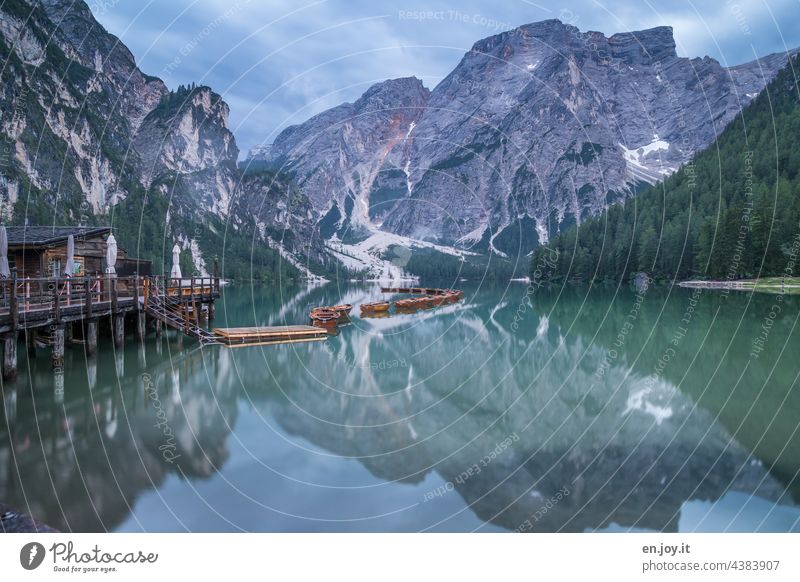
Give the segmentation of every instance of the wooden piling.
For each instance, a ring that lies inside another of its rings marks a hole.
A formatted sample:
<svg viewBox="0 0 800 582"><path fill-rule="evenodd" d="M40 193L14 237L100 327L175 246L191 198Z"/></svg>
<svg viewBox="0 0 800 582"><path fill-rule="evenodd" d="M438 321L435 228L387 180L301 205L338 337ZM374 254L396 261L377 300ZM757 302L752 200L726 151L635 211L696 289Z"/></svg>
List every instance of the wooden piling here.
<svg viewBox="0 0 800 582"><path fill-rule="evenodd" d="M60 296L58 290L58 278L56 278L52 284L53 286L53 314L54 320L57 325L61 323L61 307ZM63 333L63 327L62 330Z"/></svg>
<svg viewBox="0 0 800 582"><path fill-rule="evenodd" d="M97 352L98 336L98 320L95 318L86 321L86 352L88 356L95 356Z"/></svg>
<svg viewBox="0 0 800 582"><path fill-rule="evenodd" d="M118 310L118 298L117 283L116 278L109 277L109 286L110 300L112 313L116 314Z"/></svg>
<svg viewBox="0 0 800 582"><path fill-rule="evenodd" d="M193 337L200 337L201 341L210 339L194 326L203 326L215 316L214 300L219 296L218 266L214 266L214 277L189 277L186 286L169 287L166 280L159 277L116 277L96 274L65 280L58 277L18 278L15 270L9 280L0 284L6 297L7 313L0 314L3 331L0 335L0 349L6 348L0 358L9 358L4 362L0 361L0 376L11 373L19 365L14 363L19 347L10 339L24 340L29 357L35 357L37 333L53 340L53 368L63 368L64 349L70 344L76 326L82 326L87 355L95 356L98 349L99 323L109 317L114 345L120 349L124 344L125 318L130 312L137 338L143 343L151 317L155 323L157 337L163 336L165 325L171 326ZM165 324L163 311L179 313L183 320L179 325L174 317ZM20 331L25 334L24 339L19 336Z"/></svg>
<svg viewBox="0 0 800 582"><path fill-rule="evenodd" d="M28 358L31 359L36 357L36 337L37 333L36 329L25 329L25 335L26 349Z"/></svg>
<svg viewBox="0 0 800 582"><path fill-rule="evenodd" d="M10 306L11 324L12 330L16 332L19 327L19 305L17 291L17 274L15 269L12 274L10 300Z"/></svg>
<svg viewBox="0 0 800 582"><path fill-rule="evenodd" d="M141 311L136 313L137 323L137 339L141 341L145 341L146 331L146 313Z"/></svg>
<svg viewBox="0 0 800 582"><path fill-rule="evenodd" d="M124 314L117 313L117 314L112 315L112 330L114 345L117 348L122 348L124 344Z"/></svg>
<svg viewBox="0 0 800 582"><path fill-rule="evenodd" d="M52 362L53 368L59 371L63 371L64 364L65 344L65 331L63 325L57 325L53 327L52 337L53 341L52 356Z"/></svg>
<svg viewBox="0 0 800 582"><path fill-rule="evenodd" d="M4 380L11 380L17 377L17 332L15 331L6 334L3 338L3 352L2 375Z"/></svg>

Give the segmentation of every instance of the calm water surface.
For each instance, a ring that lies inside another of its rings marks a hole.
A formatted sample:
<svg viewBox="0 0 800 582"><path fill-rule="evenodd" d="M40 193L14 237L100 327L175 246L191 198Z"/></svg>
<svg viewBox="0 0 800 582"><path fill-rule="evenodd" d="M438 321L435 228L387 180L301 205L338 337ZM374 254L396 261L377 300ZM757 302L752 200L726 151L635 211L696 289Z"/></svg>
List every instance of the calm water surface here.
<svg viewBox="0 0 800 582"><path fill-rule="evenodd" d="M3 421L0 425L0 499L64 531L594 531L800 531L800 389L797 384L800 367L800 297L724 295L655 287L642 294L626 288L537 290L528 302L524 284L495 287L464 283L465 300L459 305L383 319L358 318L325 342L234 349L200 346L171 333L158 341L152 334L142 346L129 336L124 350L115 352L106 337L97 360L87 360L80 344L68 350L65 377L54 379L46 350L20 365L20 379L3 385ZM346 302L357 304L381 296L374 286L330 284L313 288L228 287L218 305L217 326L299 323L313 305Z"/></svg>

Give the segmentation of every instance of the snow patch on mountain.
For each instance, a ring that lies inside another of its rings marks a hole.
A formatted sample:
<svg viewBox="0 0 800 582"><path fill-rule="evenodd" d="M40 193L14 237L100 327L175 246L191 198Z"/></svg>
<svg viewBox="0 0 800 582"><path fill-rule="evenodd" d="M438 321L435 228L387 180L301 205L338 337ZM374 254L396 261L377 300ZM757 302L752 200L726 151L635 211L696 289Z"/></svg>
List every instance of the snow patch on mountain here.
<svg viewBox="0 0 800 582"><path fill-rule="evenodd" d="M666 156L670 150L670 143L660 138L654 133L653 140L649 143L630 150L622 143L617 144L622 150L629 174L632 178L645 181L652 184L673 173L678 168L673 164L666 164Z"/></svg>

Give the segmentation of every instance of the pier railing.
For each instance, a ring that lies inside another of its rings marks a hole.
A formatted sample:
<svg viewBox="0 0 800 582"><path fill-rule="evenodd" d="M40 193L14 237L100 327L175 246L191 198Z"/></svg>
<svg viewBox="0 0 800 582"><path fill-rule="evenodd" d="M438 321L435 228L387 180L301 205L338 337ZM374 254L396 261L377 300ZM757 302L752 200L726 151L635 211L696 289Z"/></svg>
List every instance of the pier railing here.
<svg viewBox="0 0 800 582"><path fill-rule="evenodd" d="M219 296L219 277L188 277L179 279L157 276L130 276L110 277L106 275L94 275L79 277L17 277L12 274L12 278L0 279L0 320L25 318L27 314L50 312L56 320L62 311L78 311L91 318L93 310L102 307L116 311L118 307L128 306L140 301L146 302L149 294L163 297L188 298L201 301L210 301Z"/></svg>

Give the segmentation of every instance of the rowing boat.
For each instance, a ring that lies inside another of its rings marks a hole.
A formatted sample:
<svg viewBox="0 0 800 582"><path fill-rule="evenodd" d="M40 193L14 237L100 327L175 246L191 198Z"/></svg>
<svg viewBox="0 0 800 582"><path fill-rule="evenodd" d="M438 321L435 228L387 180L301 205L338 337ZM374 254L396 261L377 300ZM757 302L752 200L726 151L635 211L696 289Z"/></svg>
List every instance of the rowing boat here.
<svg viewBox="0 0 800 582"><path fill-rule="evenodd" d="M337 322L342 316L340 312L325 308L314 308L309 314L310 319L314 322L325 324L329 324Z"/></svg>
<svg viewBox="0 0 800 582"><path fill-rule="evenodd" d="M360 309L363 314L365 312L370 313L381 312L385 312L389 311L390 307L390 303L385 301L378 301L380 302L365 303L360 305Z"/></svg>

